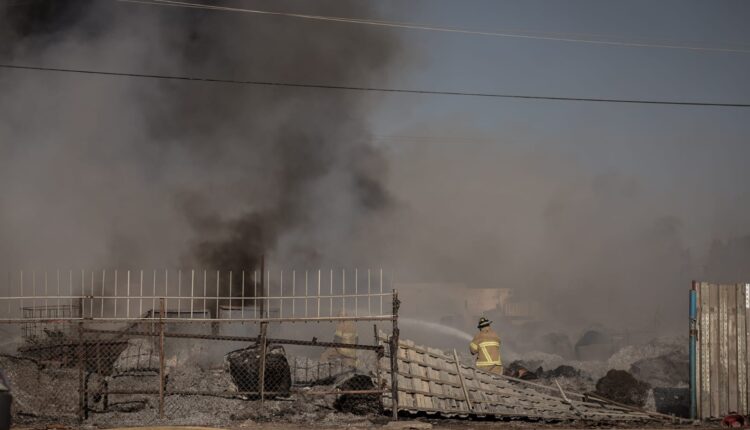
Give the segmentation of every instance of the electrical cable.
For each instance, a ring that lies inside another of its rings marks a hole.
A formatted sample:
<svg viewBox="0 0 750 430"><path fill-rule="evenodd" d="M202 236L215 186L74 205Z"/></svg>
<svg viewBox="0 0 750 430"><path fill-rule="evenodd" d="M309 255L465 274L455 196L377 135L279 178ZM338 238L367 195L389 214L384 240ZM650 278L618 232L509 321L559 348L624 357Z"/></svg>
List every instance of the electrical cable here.
<svg viewBox="0 0 750 430"><path fill-rule="evenodd" d="M78 69L7 64L0 64L0 68L5 69L25 70L111 76L197 82L260 86L300 88L350 91L430 95L517 99L563 101L661 105L750 108L750 103L732 103L681 101L603 98L550 96L458 91L448 91L394 88L299 83L252 80L240 80L185 76L105 71Z"/></svg>
<svg viewBox="0 0 750 430"><path fill-rule="evenodd" d="M560 35L540 33L501 31L499 32L491 31L470 30L458 28L444 27L414 23L316 15L282 12L211 5L207 4L173 0L114 0L121 2L149 5L177 7L252 14L280 16L312 20L347 23L396 28L486 36L556 41L564 42L650 48L677 49L697 51L729 52L736 53L750 53L750 48L745 47L741 48L702 46L687 45L668 42L653 42L645 41L639 42L608 40L604 39L597 35ZM591 36L600 37L599 39L591 38Z"/></svg>

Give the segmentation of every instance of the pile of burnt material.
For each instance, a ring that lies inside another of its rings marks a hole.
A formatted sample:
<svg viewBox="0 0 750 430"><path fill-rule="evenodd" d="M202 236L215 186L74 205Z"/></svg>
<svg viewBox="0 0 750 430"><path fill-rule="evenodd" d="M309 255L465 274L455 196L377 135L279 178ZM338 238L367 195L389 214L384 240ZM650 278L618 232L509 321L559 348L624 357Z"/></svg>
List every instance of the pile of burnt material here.
<svg viewBox="0 0 750 430"><path fill-rule="evenodd" d="M628 372L623 370L617 370L613 369L608 371L606 375L597 381L596 386L596 394L607 399L620 403L641 408L645 406L651 386L648 383L640 381Z"/></svg>
<svg viewBox="0 0 750 430"><path fill-rule="evenodd" d="M334 384L334 388L338 391L349 391L350 393L340 394L335 401L334 406L338 411L351 413L357 415L377 414L382 412L381 393L369 392L377 389L372 377L364 374L352 372L347 374L343 374L339 376Z"/></svg>
<svg viewBox="0 0 750 430"><path fill-rule="evenodd" d="M322 361L305 357L287 357L291 363L293 383L296 386L305 386L328 385L334 384L338 380L341 375L350 374L358 369L357 367L342 360L335 359Z"/></svg>
<svg viewBox="0 0 750 430"><path fill-rule="evenodd" d="M684 417L689 416L689 364L687 355L681 351L671 351L671 352L651 358L640 359L631 365L630 371L634 377L642 381L646 381L653 386L653 407L657 412Z"/></svg>
<svg viewBox="0 0 750 430"><path fill-rule="evenodd" d="M256 397L261 390L261 363L262 357L260 349L256 346L252 346L227 353L225 357L231 377L239 392ZM275 345L268 347L265 356L265 369L263 373L263 392L270 398L277 396L285 397L289 395L292 383L291 378L291 371L283 347Z"/></svg>
<svg viewBox="0 0 750 430"><path fill-rule="evenodd" d="M690 392L689 388L676 388L654 387L653 390L655 408L657 412L680 417L689 417L690 409Z"/></svg>
<svg viewBox="0 0 750 430"><path fill-rule="evenodd" d="M5 355L0 355L0 367L3 371L13 397L12 410L14 424L23 424L43 421L59 423L74 423L77 418L78 404L79 373L77 369L70 367L63 367L53 361L44 363L28 357Z"/></svg>
<svg viewBox="0 0 750 430"><path fill-rule="evenodd" d="M661 387L674 387L687 386L689 379L689 364L687 355L678 351L674 351L669 353L655 357L642 359L635 362L631 365L630 370L634 377L644 381L648 381L651 385Z"/></svg>
<svg viewBox="0 0 750 430"><path fill-rule="evenodd" d="M551 370L546 371L543 367L539 366L535 370L531 370L527 363L521 360L516 360L506 367L504 373L508 376L514 377L524 380L526 380L560 378L575 378L583 376L580 370L570 365L561 365Z"/></svg>

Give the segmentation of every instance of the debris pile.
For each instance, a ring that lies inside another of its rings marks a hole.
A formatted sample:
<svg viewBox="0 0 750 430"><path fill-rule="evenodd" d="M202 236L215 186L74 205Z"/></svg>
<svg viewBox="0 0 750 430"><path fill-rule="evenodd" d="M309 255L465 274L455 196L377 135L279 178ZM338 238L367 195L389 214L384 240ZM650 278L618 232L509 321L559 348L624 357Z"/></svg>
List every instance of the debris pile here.
<svg viewBox="0 0 750 430"><path fill-rule="evenodd" d="M240 396L229 369L224 367L204 368L194 364L171 367L166 379L165 418L159 420L157 388L159 379L158 372L125 365L145 362L134 358L148 356L131 352L120 354L118 369L126 371L105 376L92 373L86 378L89 414L87 424L104 428L167 424L176 425L199 425L236 426L243 422L281 421L295 423L320 422L341 425L349 423L363 423L368 426L381 413L380 396L374 393L335 395L336 390L375 390L375 383L371 376L356 372L340 375L327 385L319 384L290 390L288 397L272 399L267 398L262 407L256 398ZM13 418L16 423L25 424L52 422L73 425L77 421L79 378L78 369L62 367L53 363L44 363L25 357L2 355L0 365L7 377L14 395ZM138 391L151 394L122 394Z"/></svg>
<svg viewBox="0 0 750 430"><path fill-rule="evenodd" d="M130 371L159 370L159 354L154 350L153 343L149 340L141 338L133 338L128 340L127 345L117 358L113 364L113 370L115 374L126 373Z"/></svg>
<svg viewBox="0 0 750 430"><path fill-rule="evenodd" d="M656 387L687 387L689 383L689 362L687 356L678 351L672 351L662 355L651 358L647 358L636 361L630 367L630 373L639 380L647 382Z"/></svg>
<svg viewBox="0 0 750 430"><path fill-rule="evenodd" d="M21 424L36 420L50 420L58 422L72 421L76 418L78 403L78 370L76 369L43 364L33 359L0 354L0 365L9 383L13 397L12 411L14 416L13 422Z"/></svg>
<svg viewBox="0 0 750 430"><path fill-rule="evenodd" d="M170 369L166 382L167 391L180 392L192 391L197 392L212 392L216 393L227 392L234 392L238 391L229 372L222 368L205 368L192 364L185 364Z"/></svg>
<svg viewBox="0 0 750 430"><path fill-rule="evenodd" d="M625 370L629 370L632 365L638 361L670 354L675 353L684 355L686 361L687 359L687 350L688 340L684 337L676 337L672 338L658 338L644 344L626 346L620 349L607 360L607 364L610 369Z"/></svg>
<svg viewBox="0 0 750 430"><path fill-rule="evenodd" d="M645 406L649 394L650 384L638 380L626 371L612 369L602 378L597 381L596 386L596 394L607 399L624 404L639 407Z"/></svg>
<svg viewBox="0 0 750 430"><path fill-rule="evenodd" d="M687 339L683 337L659 338L644 344L625 346L608 356L604 351L613 344L609 338L600 336L599 332L590 331L583 336L577 345L578 355L589 360L566 360L562 356L545 352L531 352L522 356L508 354L514 359L506 368L506 374L526 380L538 379L540 383L554 387L558 382L564 390L583 392L597 392L601 395L616 401L624 395L627 401L628 394L618 392L607 385L613 377L617 377L629 386L638 387L635 403L631 398L629 404L641 404L646 408L662 413L685 417L689 408ZM548 343L564 344L563 337L555 335L547 339ZM641 393L644 384L650 387L646 389L645 394ZM623 373L610 374L611 370L623 371ZM597 360L591 359L600 353L602 358ZM607 397L603 391L614 397ZM603 379L602 385L596 384Z"/></svg>
<svg viewBox="0 0 750 430"><path fill-rule="evenodd" d="M334 403L334 406L338 411L347 412L357 415L361 415L376 414L382 411L380 400L380 394L376 393L359 393L355 394L344 394L338 397ZM374 382L370 376L362 374L352 373L340 376L334 386L337 389L344 391L365 391L374 390L376 387Z"/></svg>
<svg viewBox="0 0 750 430"><path fill-rule="evenodd" d="M690 409L690 393L689 388L675 388L653 387L654 408L657 412L669 415L674 415L680 417L689 417Z"/></svg>
<svg viewBox="0 0 750 430"><path fill-rule="evenodd" d="M232 379L239 391L257 393L261 392L261 374L261 355L256 347L250 347L227 353L226 358ZM271 395L288 396L292 385L290 367L282 347L270 347L266 356L265 369L263 373L263 389Z"/></svg>

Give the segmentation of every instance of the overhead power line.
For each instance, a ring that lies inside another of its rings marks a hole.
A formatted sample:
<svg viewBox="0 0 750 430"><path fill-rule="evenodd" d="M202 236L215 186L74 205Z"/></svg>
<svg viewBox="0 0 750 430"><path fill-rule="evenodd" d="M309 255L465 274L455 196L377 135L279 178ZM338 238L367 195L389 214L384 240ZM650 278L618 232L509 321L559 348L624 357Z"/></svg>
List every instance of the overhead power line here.
<svg viewBox="0 0 750 430"><path fill-rule="evenodd" d="M566 97L478 92L430 90L395 88L318 84L284 82L272 81L224 79L216 78L122 72L81 69L4 64L0 64L0 69L8 69L95 75L153 79L164 80L258 86L318 89L348 91L388 93L451 96L517 99L587 102L664 105L749 108L750 104L746 103L729 103L630 99L597 98L591 97Z"/></svg>
<svg viewBox="0 0 750 430"><path fill-rule="evenodd" d="M486 31L437 26L415 23L317 15L282 12L212 5L208 4L174 0L115 0L120 2L150 5L200 9L239 13L279 16L311 20L346 23L396 28L486 36L579 43L632 47L674 49L697 51L729 52L736 53L750 53L750 47L697 46L671 42L649 41L633 41L609 40L600 35L583 35L559 34L505 31Z"/></svg>

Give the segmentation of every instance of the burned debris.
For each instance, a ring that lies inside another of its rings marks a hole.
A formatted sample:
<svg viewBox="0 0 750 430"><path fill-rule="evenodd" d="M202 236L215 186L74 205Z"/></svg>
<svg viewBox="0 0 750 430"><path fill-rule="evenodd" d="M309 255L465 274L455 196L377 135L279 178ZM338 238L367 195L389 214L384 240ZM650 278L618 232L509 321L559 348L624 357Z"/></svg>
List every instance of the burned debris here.
<svg viewBox="0 0 750 430"><path fill-rule="evenodd" d="M269 346L264 358L259 346L255 345L228 353L225 358L233 381L239 392L260 398L261 392L270 398L278 397L285 397L289 395L292 383L290 367L283 347L279 345Z"/></svg>
<svg viewBox="0 0 750 430"><path fill-rule="evenodd" d="M597 381L596 386L596 394L623 404L641 407L645 406L649 390L652 387L647 383L638 380L632 376L629 372L622 370L616 370L612 369L602 378Z"/></svg>
<svg viewBox="0 0 750 430"><path fill-rule="evenodd" d="M568 421L584 419L596 422L643 422L655 419L653 415L609 402L603 397L616 395L601 384L595 396L593 376L585 361L548 365L549 361L530 359L511 361L501 373L466 365L457 354L404 341L395 343L399 302L395 293L352 292L344 287L311 298L310 289L302 296L284 294L301 287L270 283L280 291L253 295L251 304L242 308L243 298L213 297L216 312L208 312L201 296L157 300L161 310L141 310L143 298L102 298L98 303L93 296L80 300L85 318L55 322L59 327L22 344L3 364L11 375L50 382L40 386L19 386L15 414L20 422L44 422L52 416L106 426L158 423L202 424L209 422L228 425L241 420L317 419L330 415L371 418L382 415L430 413L448 417L470 417ZM667 365L676 357L625 351L612 356L627 362L641 378ZM295 339L279 338L279 328L300 321L317 323ZM374 331L371 343L360 333L361 327L384 320L393 322L393 332ZM123 312L126 321L107 320L100 303L112 302L111 312ZM478 339L477 352L488 343L497 346L498 339ZM658 402L662 404L676 393L660 392ZM207 417L218 411L226 411L219 421ZM490 354L485 360L501 363L501 357ZM40 402L49 406L42 411L32 406ZM50 391L49 386L66 387L64 391ZM648 392L647 398L656 399L656 393ZM174 300L173 307L167 307L167 300ZM384 306L384 296L391 302Z"/></svg>

